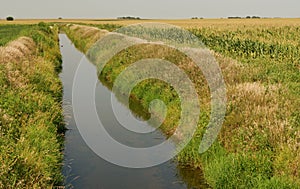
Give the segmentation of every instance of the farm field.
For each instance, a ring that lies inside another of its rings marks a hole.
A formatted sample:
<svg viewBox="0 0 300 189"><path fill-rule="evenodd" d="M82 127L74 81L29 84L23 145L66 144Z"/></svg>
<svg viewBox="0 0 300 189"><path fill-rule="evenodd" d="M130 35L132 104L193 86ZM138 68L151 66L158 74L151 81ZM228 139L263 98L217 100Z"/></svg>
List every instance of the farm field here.
<svg viewBox="0 0 300 189"><path fill-rule="evenodd" d="M264 19L198 19L194 20L190 19L151 19L133 20L111 19L17 19L12 22L0 19L0 24L37 24L41 22L50 23L73 23L96 24L108 24L127 25L139 23L144 22L155 22L166 23L176 25L187 28L194 27L219 27L223 26L229 28L236 29L241 26L249 26L263 27L267 26L272 27L272 26L276 27L285 26L299 26L300 18L266 18Z"/></svg>
<svg viewBox="0 0 300 189"><path fill-rule="evenodd" d="M242 186L246 188L295 188L299 187L299 119L299 99L300 89L299 58L299 27L274 20L265 25L257 21L248 22L246 26L224 24L215 26L213 22L208 26L199 27L189 26L190 31L200 38L209 48L213 50L223 72L227 88L228 102L227 112L224 125L218 141L213 148L203 155L199 155L197 152L201 137L195 137L187 148L183 150L177 158L183 164L197 168L202 168L209 184L214 188L238 188ZM114 82L114 78L121 73L125 66L134 60L143 58L169 54L168 50L163 48L155 52L150 46L146 47L133 48L120 54L118 58L111 60L100 77L110 85ZM101 33L94 28L71 26L67 33L81 51L86 52L97 39L101 37ZM156 85L159 91L167 87L161 83L153 84L153 80L141 84L142 88L137 88L133 93L146 110L152 98L158 97L150 91L145 91L143 87ZM162 128L166 134L175 128L170 127L178 119L174 117L170 120L166 120ZM189 70L194 82L204 81L199 74ZM206 112L201 118L201 123L207 123L209 109L206 104ZM202 99L208 99L199 83L197 90ZM178 115L176 105L170 104L169 108L173 110L172 115ZM164 58L172 62L180 61L179 54L175 60L172 56ZM196 135L201 136L203 132L203 125L200 124ZM163 98L172 98L172 92L168 91ZM102 25L98 25L101 29L107 29ZM141 56L146 53L146 57ZM78 39L87 39L82 41Z"/></svg>
<svg viewBox="0 0 300 189"><path fill-rule="evenodd" d="M101 39L107 33L128 25L147 22L167 23L179 26L189 31L200 39L216 58L223 75L227 92L227 104L225 120L217 140L207 152L199 155L198 150L206 125L209 121L210 101L208 86L200 69L187 63L191 60L174 50L158 45L142 45L131 47L117 54L104 68L98 78L111 89L116 78L124 69L137 60L148 58L161 58L174 63L186 72L195 86L202 107L197 130L190 143L175 158L179 165L193 169L201 169L208 185L213 188L300 188L300 44L300 19L279 19L218 19L176 20L128 20L106 19L81 19L17 20L9 22L0 19L0 84L1 89L0 112L0 160L1 164L0 177L0 188L49 188L60 185L63 179L60 170L62 159L62 146L63 120L61 103L62 87L58 75L61 69L61 59L58 42L58 31L64 31L79 50L89 55L89 51L97 40ZM180 107L178 96L171 87L157 80L148 79L133 89L130 101L141 104L143 112L147 112L152 99L164 99L168 108L168 116L161 126L162 132L167 136L172 135L180 116ZM16 50L22 54L7 53L7 48L21 42L28 50Z"/></svg>

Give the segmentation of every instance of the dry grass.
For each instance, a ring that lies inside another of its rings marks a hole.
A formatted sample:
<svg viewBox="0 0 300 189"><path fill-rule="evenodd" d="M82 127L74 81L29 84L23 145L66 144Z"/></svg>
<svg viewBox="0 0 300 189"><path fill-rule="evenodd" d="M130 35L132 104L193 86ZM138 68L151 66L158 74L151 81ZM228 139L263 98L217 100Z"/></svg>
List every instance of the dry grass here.
<svg viewBox="0 0 300 189"><path fill-rule="evenodd" d="M61 168L61 164L62 156L61 151L62 140L61 136L63 129L63 118L61 104L62 88L56 67L60 62L58 39L57 33L58 28L52 31L47 30L47 25L41 25L37 27L24 27L22 33L14 32L9 31L20 29L14 26L6 28L7 32L2 35L2 39L7 37L7 42L16 38L21 35L26 35L31 37L23 37L11 42L0 48L0 154L0 188L53 188L62 181Z"/></svg>
<svg viewBox="0 0 300 189"><path fill-rule="evenodd" d="M212 52L222 71L225 82L226 80L226 85L232 85L243 82L243 78L241 77L241 73L247 72L244 70L246 69L244 65L239 62L238 61L228 57L226 57L218 53L214 52Z"/></svg>
<svg viewBox="0 0 300 189"><path fill-rule="evenodd" d="M89 38L93 41L97 40L109 32L105 30L99 30L98 28L94 27L85 26L81 25L74 25L70 27L70 29L80 33L79 34L84 38Z"/></svg>
<svg viewBox="0 0 300 189"><path fill-rule="evenodd" d="M4 47L0 47L0 63L10 62L13 61L17 61L25 57L29 56L35 52L36 48L36 46L34 42L31 38L25 37L21 37L16 40L11 42L5 46Z"/></svg>
<svg viewBox="0 0 300 189"><path fill-rule="evenodd" d="M71 25L69 30L71 33L75 33L85 39L89 39L87 40L79 40L74 42L78 44L79 44L80 48L83 48L80 50L89 49L93 44L94 46L95 42L103 36L107 34L109 32L106 30L100 30L99 28L87 26L79 25ZM74 40L76 40L75 38Z"/></svg>
<svg viewBox="0 0 300 189"><path fill-rule="evenodd" d="M158 19L136 20L129 20L107 19L17 19L12 22L8 22L4 20L0 20L0 24L36 24L40 22L44 22L48 23L52 22L65 23L76 23L97 24L110 24L127 25L139 23L150 22L154 22L167 23L177 25L183 27L214 27L219 28L217 27L236 28L238 25L240 29L241 27L264 26L275 26L273 27L280 26L300 26L300 18L269 18L267 19L200 19L196 20L188 19L179 19L175 20L165 19Z"/></svg>
<svg viewBox="0 0 300 189"><path fill-rule="evenodd" d="M295 130L290 124L288 119L291 115L292 111L288 111L293 108L293 102L287 98L284 102L281 95L287 93L285 87L279 84L264 86L263 84L256 82L251 83L245 82L233 86L229 86L228 91L228 95L230 99L230 112L226 119L226 123L223 128L222 140L226 149L230 151L257 151L271 149L275 150L279 152L284 148L292 149L299 159L300 156L299 131Z"/></svg>
<svg viewBox="0 0 300 189"><path fill-rule="evenodd" d="M11 62L16 62L22 60L23 60L22 64L29 64L29 62L22 59L24 59L29 58L36 50L36 46L34 42L31 38L25 37L21 37L11 42L5 46L4 47L0 47L0 63L5 63L5 67L7 71L7 78L10 82L10 85L19 88L24 88L28 82L28 78L27 80L20 72L20 70L15 70L11 68L15 65Z"/></svg>

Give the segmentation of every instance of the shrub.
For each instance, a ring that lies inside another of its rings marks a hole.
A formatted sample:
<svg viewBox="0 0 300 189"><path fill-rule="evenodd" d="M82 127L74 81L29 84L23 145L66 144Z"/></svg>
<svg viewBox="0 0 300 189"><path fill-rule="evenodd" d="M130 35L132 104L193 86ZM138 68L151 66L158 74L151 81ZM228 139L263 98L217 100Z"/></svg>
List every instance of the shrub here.
<svg viewBox="0 0 300 189"><path fill-rule="evenodd" d="M13 21L15 19L11 16L9 16L5 19L8 21Z"/></svg>

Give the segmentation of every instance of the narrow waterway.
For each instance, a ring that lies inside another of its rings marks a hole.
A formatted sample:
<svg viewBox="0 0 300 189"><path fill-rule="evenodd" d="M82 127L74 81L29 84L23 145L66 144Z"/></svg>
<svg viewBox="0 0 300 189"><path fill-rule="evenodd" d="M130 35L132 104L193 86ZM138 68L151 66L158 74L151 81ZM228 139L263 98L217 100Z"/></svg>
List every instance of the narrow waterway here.
<svg viewBox="0 0 300 189"><path fill-rule="evenodd" d="M111 95L116 103L115 107L119 109L118 113L123 114L118 116L125 116L131 113L124 105L117 100L105 86L98 81L96 69L94 65L88 62L83 54L75 48L65 34L60 34L60 39L61 51L63 59L63 70L60 76L64 87L64 94L63 98L67 128L68 129L65 135L64 160L63 173L65 177L65 184L66 188L93 189L139 189L143 188L156 189L165 189L170 188L174 189L197 188L207 188L202 179L202 172L179 167L176 162L170 161L161 165L150 168L140 169L134 169L124 168L110 163L97 156L85 143L78 130L73 116L72 105L72 88L74 75L77 67L82 59L83 66L90 70L90 74L85 77L87 78L82 78L82 82L88 81L92 79L97 80L96 96L95 100L99 117L107 130L115 139L124 144L139 147L151 146L162 142L166 138L158 131L145 135L134 135L124 129L116 119L111 107ZM86 99L82 99L83 104ZM98 123L89 123L93 125Z"/></svg>

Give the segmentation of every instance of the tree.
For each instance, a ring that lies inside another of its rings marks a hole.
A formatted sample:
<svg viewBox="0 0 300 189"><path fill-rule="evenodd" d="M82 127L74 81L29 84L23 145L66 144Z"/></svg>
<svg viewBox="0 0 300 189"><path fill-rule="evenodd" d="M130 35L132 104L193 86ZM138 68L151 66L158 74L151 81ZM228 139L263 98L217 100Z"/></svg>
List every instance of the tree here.
<svg viewBox="0 0 300 189"><path fill-rule="evenodd" d="M131 20L139 20L142 18L138 17L126 16L122 17L118 17L117 19Z"/></svg>
<svg viewBox="0 0 300 189"><path fill-rule="evenodd" d="M11 16L9 16L5 19L8 21L13 21L15 19Z"/></svg>

